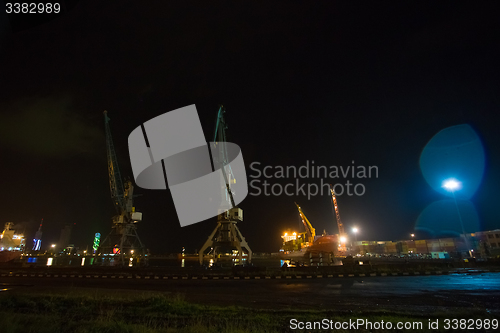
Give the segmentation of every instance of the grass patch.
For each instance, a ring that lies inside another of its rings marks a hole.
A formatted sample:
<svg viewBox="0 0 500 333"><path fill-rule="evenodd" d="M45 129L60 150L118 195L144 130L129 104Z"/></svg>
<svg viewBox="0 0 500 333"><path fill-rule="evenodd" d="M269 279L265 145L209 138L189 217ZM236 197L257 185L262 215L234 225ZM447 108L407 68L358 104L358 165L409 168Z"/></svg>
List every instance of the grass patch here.
<svg viewBox="0 0 500 333"><path fill-rule="evenodd" d="M210 332L219 333L252 333L291 332L290 319L294 318L299 321L308 322L320 321L324 318L341 322L362 318L374 322L383 320L387 322L427 322L429 318L450 318L449 313L437 313L432 316L419 317L401 313L388 312L381 309L369 312L341 313L328 310L272 310L250 309L232 306L221 307L195 304L187 302L182 295L144 294L102 294L90 291L79 291L65 294L49 293L22 294L8 293L0 295L0 321L2 333L32 332L41 333L67 332L86 333L113 333L117 332L130 333L176 332L187 333ZM486 311L477 310L473 315L470 311L456 318L491 318ZM349 332L341 329L335 332ZM365 332L362 328L359 332Z"/></svg>

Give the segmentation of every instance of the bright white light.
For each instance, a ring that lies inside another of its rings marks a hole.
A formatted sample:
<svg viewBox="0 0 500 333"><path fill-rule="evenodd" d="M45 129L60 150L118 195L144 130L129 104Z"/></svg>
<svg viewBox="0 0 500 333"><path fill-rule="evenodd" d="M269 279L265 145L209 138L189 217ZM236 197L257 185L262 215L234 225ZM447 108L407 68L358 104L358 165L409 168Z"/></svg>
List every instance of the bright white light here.
<svg viewBox="0 0 500 333"><path fill-rule="evenodd" d="M53 258L48 258L47 261L47 266L51 266L53 261Z"/></svg>
<svg viewBox="0 0 500 333"><path fill-rule="evenodd" d="M346 243L347 240L346 237L342 236L341 238L340 236L340 242L342 243Z"/></svg>
<svg viewBox="0 0 500 333"><path fill-rule="evenodd" d="M460 182L455 179L451 178L444 181L442 187L449 191L453 192L460 189L461 187L461 182Z"/></svg>
<svg viewBox="0 0 500 333"><path fill-rule="evenodd" d="M356 233L358 232L358 228L357 227L353 227L352 230L355 234Z"/></svg>
<svg viewBox="0 0 500 333"><path fill-rule="evenodd" d="M54 248L55 248L56 244L52 244L51 247Z"/></svg>

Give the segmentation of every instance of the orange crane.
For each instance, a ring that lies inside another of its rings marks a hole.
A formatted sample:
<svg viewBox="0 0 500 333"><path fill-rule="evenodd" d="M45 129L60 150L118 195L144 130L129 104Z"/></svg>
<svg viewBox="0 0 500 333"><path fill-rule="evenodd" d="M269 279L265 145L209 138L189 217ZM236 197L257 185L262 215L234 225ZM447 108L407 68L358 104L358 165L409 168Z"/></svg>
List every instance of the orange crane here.
<svg viewBox="0 0 500 333"><path fill-rule="evenodd" d="M339 238L338 236L339 242L339 251L346 251L345 244L347 240L347 238L344 229L343 223L341 222L338 205L334 191L333 187L330 183L330 189L332 197L332 201L335 213L338 228L339 232Z"/></svg>
<svg viewBox="0 0 500 333"><path fill-rule="evenodd" d="M313 244L316 234L315 229L308 220L304 213L302 211L300 206L295 202L295 203L297 207L302 221L305 227L307 235L307 241L309 242L309 246Z"/></svg>
<svg viewBox="0 0 500 333"><path fill-rule="evenodd" d="M341 221L339 211L337 202L335 194L333 188L333 187L330 183L330 189L336 217L339 233L339 235L343 235L345 234L343 225Z"/></svg>

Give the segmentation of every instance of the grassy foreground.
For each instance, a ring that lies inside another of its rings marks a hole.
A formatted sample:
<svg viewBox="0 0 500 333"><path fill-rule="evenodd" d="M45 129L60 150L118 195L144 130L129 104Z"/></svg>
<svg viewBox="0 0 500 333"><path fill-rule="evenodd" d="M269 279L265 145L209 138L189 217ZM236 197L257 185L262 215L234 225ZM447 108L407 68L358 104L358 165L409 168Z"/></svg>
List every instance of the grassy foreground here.
<svg viewBox="0 0 500 333"><path fill-rule="evenodd" d="M170 296L145 294L124 296L118 295L102 295L96 292L81 292L66 294L43 293L39 294L19 294L6 292L0 295L0 328L1 333L28 332L46 333L65 332L87 333L116 332L126 333L179 332L249 333L254 332L291 332L290 319L295 318L301 321L321 321L324 317L336 321L346 321L350 319L364 318L374 322L383 320L395 323L399 321L410 322L428 322L429 316L424 318L405 314L389 314L380 309L367 313L341 313L324 310L268 310L250 309L230 306L224 307L210 306L188 303L179 295ZM485 313L478 312L473 315L477 318L490 317ZM469 311L455 318L470 318L471 312ZM433 318L445 318L443 315L436 314ZM346 332L350 331L341 329L334 332ZM386 330L368 330L372 331L383 332Z"/></svg>

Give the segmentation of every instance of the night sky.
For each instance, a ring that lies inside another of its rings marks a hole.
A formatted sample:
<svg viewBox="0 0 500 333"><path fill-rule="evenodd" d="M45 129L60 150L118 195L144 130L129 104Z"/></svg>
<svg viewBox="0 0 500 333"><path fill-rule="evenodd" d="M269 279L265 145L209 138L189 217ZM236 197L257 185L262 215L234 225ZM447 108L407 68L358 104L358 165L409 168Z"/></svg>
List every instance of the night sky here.
<svg viewBox="0 0 500 333"><path fill-rule="evenodd" d="M122 175L132 177L127 144L129 133L142 123L165 112L196 103L207 141L211 141L219 103L227 108L228 140L241 146L248 176L255 175L248 165L256 161L265 166L302 166L308 161L327 166L378 166L378 178L350 180L364 183L367 192L362 196L338 196L340 214L346 227L359 226L359 240L394 240L408 238L421 212L433 202L444 198L426 183L419 166L419 157L427 142L444 127L468 123L482 139L487 163L481 186L471 200L477 211L483 231L500 228L498 200L500 153L499 115L499 12L491 3L449 1L431 2L299 2L262 2L243 5L229 2L217 2L67 1L64 14L45 20L1 14L0 77L1 223L12 221L31 239L43 217L43 248L58 240L62 226L75 223L71 241L81 247L91 246L94 232L109 233L114 212L108 181L103 113L107 109ZM296 196L249 196L240 204L245 218L239 227L254 252L276 252L281 244L280 235L287 229L300 229L295 200L318 231L337 232L329 195L312 197ZM138 233L152 253L179 252L184 245L189 253L200 248L215 226L215 218L181 229L169 191L154 191L137 188L136 209L144 214ZM345 183L344 179L324 181Z"/></svg>

